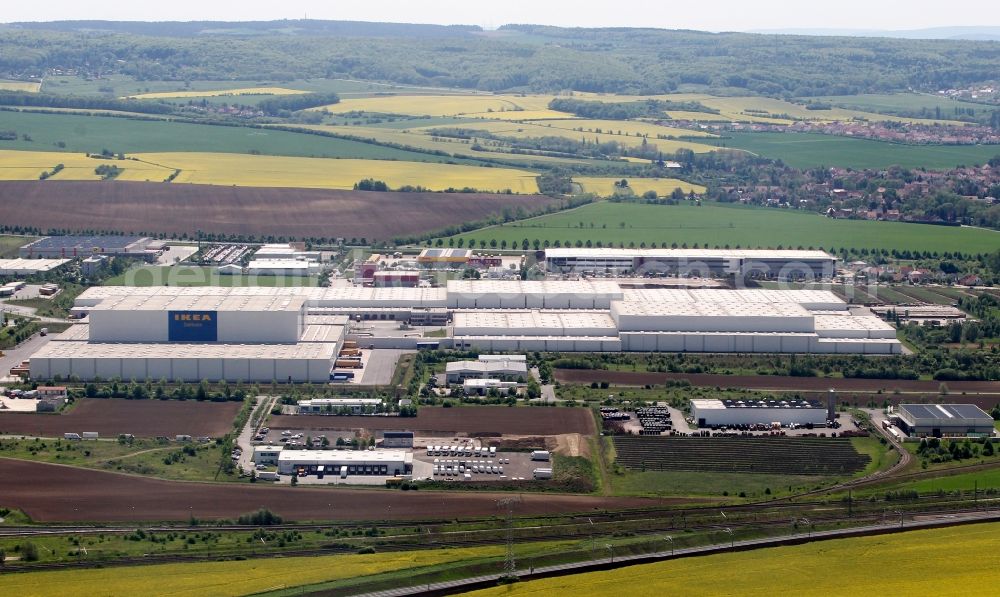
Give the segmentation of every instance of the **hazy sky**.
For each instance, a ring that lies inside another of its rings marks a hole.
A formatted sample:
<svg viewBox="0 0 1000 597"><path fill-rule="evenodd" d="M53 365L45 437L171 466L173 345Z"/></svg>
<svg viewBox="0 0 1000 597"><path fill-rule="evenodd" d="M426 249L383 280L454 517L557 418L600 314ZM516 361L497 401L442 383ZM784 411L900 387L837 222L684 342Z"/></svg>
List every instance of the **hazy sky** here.
<svg viewBox="0 0 1000 597"><path fill-rule="evenodd" d="M4 22L89 19L124 20L257 20L310 18L321 19L481 25L490 28L509 23L526 23L568 26L638 26L735 31L755 29L796 28L906 29L961 25L1000 25L1000 3L993 0L953 0L943 4L938 0L839 0L830 4L795 0L718 0L696 2L680 0L574 0L547 1L543 0L283 0L171 0L167 2L82 2L78 0L46 0L39 2L3 0L1 18Z"/></svg>

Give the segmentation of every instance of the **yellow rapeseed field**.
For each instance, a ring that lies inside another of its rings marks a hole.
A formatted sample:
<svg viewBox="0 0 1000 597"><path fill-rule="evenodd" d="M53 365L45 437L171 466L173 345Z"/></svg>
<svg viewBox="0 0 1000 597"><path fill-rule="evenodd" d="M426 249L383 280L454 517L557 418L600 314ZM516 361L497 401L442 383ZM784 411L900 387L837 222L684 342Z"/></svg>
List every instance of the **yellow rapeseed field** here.
<svg viewBox="0 0 1000 597"><path fill-rule="evenodd" d="M488 120L470 120L448 125L448 128L461 128L487 131L497 136L516 138L558 137L580 141L605 143L615 142L628 147L638 147L643 144L644 138L635 133L624 134L629 131L645 130L651 132L656 128L666 129L659 134L667 135L679 133L681 129L662 127L648 123L625 121L588 121L593 122L605 122L615 125L612 132L600 133L574 130L577 120L545 120L526 122L503 122ZM656 149L665 153L672 153L680 149L689 149L696 153L704 153L716 150L716 147L692 141L660 139L652 136L645 141L650 145L655 145ZM417 129L430 133L441 125ZM698 132L690 131L695 136ZM588 122L583 119L578 122ZM622 135L617 134L620 129Z"/></svg>
<svg viewBox="0 0 1000 597"><path fill-rule="evenodd" d="M659 597L665 595L762 597L820 595L834 597L866 597L885 594L961 597L977 594L992 594L1000 582L1000 573L992 556L1000 547L1000 524L994 523L878 536L826 541L799 546L774 548L690 558L655 564L640 565L616 570L526 582L469 593L477 597L546 597L560 595L586 595L590 597Z"/></svg>
<svg viewBox="0 0 1000 597"><path fill-rule="evenodd" d="M117 180L162 182L177 169L182 171L173 183L189 183L244 186L349 189L362 178L373 178L384 181L393 189L406 185L419 186L438 191L453 188L470 187L485 191L504 191L508 189L516 193L537 193L536 173L524 170L433 163L354 159L332 159L217 153L178 152L129 154L125 160L103 160L75 153L0 150L0 180L36 180L44 172L51 172L58 163L64 166L51 180L96 180L101 178L94 171L99 165L113 165L123 169Z"/></svg>
<svg viewBox="0 0 1000 597"><path fill-rule="evenodd" d="M557 162L572 163L580 160L553 157L518 154L494 150L489 146L484 146L484 150L472 150L473 143L469 140L446 137L436 137L430 134L429 130L436 127L405 129L398 129L345 125L301 125L301 128L325 131L340 135L346 135L375 140L384 143L392 143L425 150L442 151L458 156L476 158L493 158L511 161L538 162ZM503 122L490 122L502 129L510 129L512 124ZM456 126L465 126L456 122ZM475 121L485 123L491 121Z"/></svg>
<svg viewBox="0 0 1000 597"><path fill-rule="evenodd" d="M709 122L716 121L763 122L778 124L788 124L794 121L787 118L828 122L861 119L872 121L890 121L916 123L928 123L939 122L958 125L966 124L958 121L915 119L840 108L833 108L829 110L807 110L804 106L778 99L754 96L738 97L718 97L707 95L679 94L675 96L661 96L661 99L677 101L696 101L710 108L719 110L719 114L668 111L668 115L676 119L686 119Z"/></svg>
<svg viewBox="0 0 1000 597"><path fill-rule="evenodd" d="M677 188L681 188L686 194L692 190L697 194L705 193L705 187L680 180L671 178L631 178L625 177L635 195L641 195L651 190L656 192L658 196L667 196ZM605 197L613 195L615 190L614 182L618 182L623 178L599 177L574 177L572 181L582 186L583 191Z"/></svg>
<svg viewBox="0 0 1000 597"><path fill-rule="evenodd" d="M550 95L484 95L400 95L344 99L336 104L314 108L334 113L360 111L421 116L450 116L473 115L479 117L524 119L537 116L527 116L528 111L534 114L540 111L551 113L548 109L548 103L556 96ZM571 117L571 115L555 112L560 117Z"/></svg>
<svg viewBox="0 0 1000 597"><path fill-rule="evenodd" d="M171 174L172 170L161 166L131 159L121 160L92 159L81 153L48 152L0 150L0 180L37 180L43 172L50 172L59 164L63 164L64 169L49 178L53 180L97 180L101 178L94 172L99 165L113 165L125 170L118 176L118 180L151 181L163 181Z"/></svg>
<svg viewBox="0 0 1000 597"><path fill-rule="evenodd" d="M232 597L270 590L337 580L482 557L492 557L502 554L502 547L435 550L364 555L348 555L309 557L287 557L238 561L151 565L79 570L47 571L0 575L0 594L21 597L43 597L55 595L130 595L149 597Z"/></svg>
<svg viewBox="0 0 1000 597"><path fill-rule="evenodd" d="M277 87L253 87L222 90L196 90L161 92L154 92L125 96L131 99L157 99L182 98L258 95L293 95L310 93L306 91Z"/></svg>
<svg viewBox="0 0 1000 597"><path fill-rule="evenodd" d="M41 83L24 81L17 81L0 79L0 90L9 91L19 91L36 93L40 91Z"/></svg>
<svg viewBox="0 0 1000 597"><path fill-rule="evenodd" d="M386 182L392 189L406 185L421 186L433 190L468 187L486 191L502 191L509 189L516 193L534 193L538 191L535 172L505 168L494 168L436 163L354 159L332 159L217 153L172 152L164 153L133 154L136 158L182 171L173 183L190 183L243 186L351 189L355 183L363 179L372 178Z"/></svg>
<svg viewBox="0 0 1000 597"><path fill-rule="evenodd" d="M619 136L646 137L651 141L656 140L660 137L700 137L711 138L717 136L706 132L656 124L651 122L636 121L579 119L572 119L568 120L544 120L531 123L544 127L567 130L577 133L584 132L590 133L598 131Z"/></svg>
<svg viewBox="0 0 1000 597"><path fill-rule="evenodd" d="M490 112L466 114L465 117L480 118L486 118L504 121L526 121L556 119L571 119L575 116L570 113L546 109L544 110L530 110Z"/></svg>

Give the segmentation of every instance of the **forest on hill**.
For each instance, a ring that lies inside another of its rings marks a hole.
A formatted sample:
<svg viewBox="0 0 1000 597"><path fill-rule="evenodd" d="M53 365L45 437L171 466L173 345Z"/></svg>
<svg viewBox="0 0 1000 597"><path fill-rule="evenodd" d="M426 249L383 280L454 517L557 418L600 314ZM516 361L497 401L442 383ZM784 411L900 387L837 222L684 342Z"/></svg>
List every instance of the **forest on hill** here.
<svg viewBox="0 0 1000 597"><path fill-rule="evenodd" d="M568 90L623 93L664 93L688 88L727 94L759 94L779 97L837 95L962 87L996 79L1000 42L774 35L627 28L585 29L511 24L489 32L474 26L453 27L303 20L247 23L127 23L84 21L0 25L0 78L37 78L59 69L91 77L122 74L141 80L199 80L214 79L287 81L306 78L342 78L495 91L551 91Z"/></svg>

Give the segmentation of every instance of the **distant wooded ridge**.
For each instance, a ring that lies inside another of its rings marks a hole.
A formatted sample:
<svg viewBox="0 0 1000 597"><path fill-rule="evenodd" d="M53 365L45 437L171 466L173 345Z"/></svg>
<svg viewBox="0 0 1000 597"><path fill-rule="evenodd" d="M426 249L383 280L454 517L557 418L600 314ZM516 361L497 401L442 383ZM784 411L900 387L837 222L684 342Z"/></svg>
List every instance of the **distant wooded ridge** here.
<svg viewBox="0 0 1000 597"><path fill-rule="evenodd" d="M997 79L1000 43L984 41L925 40L860 37L825 37L625 28L589 29L510 24L490 32L477 27L301 20L259 22L137 22L69 21L45 23L17 23L0 26L0 77L25 78L67 68L85 75L123 74L142 80L248 80L288 81L306 78L342 78L495 91L547 91L570 90L615 93L662 93L688 88L730 94L748 93L788 97L960 88Z"/></svg>

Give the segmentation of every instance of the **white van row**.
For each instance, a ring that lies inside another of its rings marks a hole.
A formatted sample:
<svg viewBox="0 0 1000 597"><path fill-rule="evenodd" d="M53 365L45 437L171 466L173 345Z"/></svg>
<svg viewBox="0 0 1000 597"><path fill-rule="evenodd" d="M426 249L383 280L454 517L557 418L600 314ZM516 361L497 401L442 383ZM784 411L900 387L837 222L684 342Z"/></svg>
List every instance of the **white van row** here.
<svg viewBox="0 0 1000 597"><path fill-rule="evenodd" d="M433 474L437 476L449 476L479 474L489 474L504 475L504 470L503 466L495 464L491 461L481 464L475 464L464 461L448 460L443 460L435 459L434 463Z"/></svg>
<svg viewBox="0 0 1000 597"><path fill-rule="evenodd" d="M470 445L429 445L426 449L426 456L454 456L477 457L494 457L496 454L496 447L477 447Z"/></svg>

